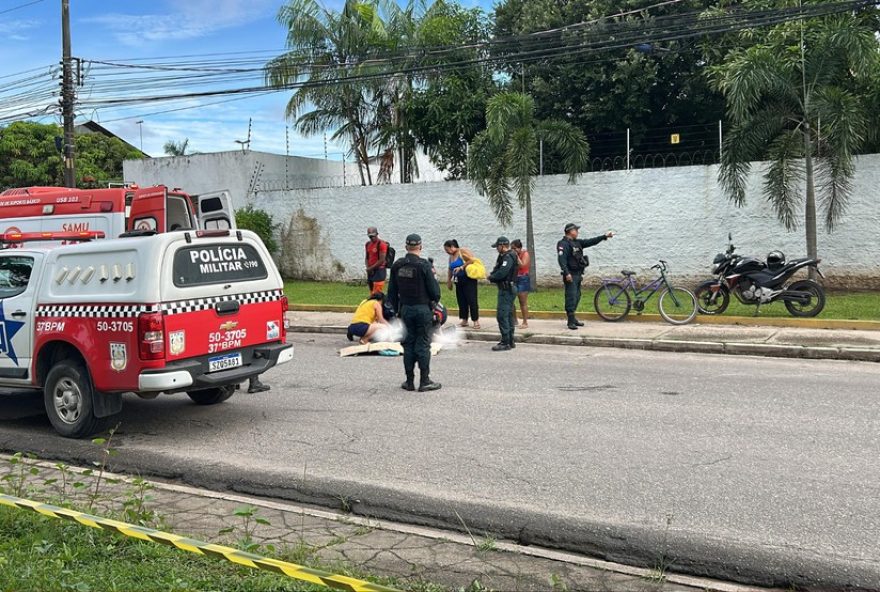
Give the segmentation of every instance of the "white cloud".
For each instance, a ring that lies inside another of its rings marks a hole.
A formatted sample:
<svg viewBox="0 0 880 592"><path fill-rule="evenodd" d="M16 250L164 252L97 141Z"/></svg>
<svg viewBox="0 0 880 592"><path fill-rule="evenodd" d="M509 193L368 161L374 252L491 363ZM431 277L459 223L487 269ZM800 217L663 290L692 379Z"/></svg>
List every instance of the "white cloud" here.
<svg viewBox="0 0 880 592"><path fill-rule="evenodd" d="M20 41L28 40L30 37L24 33L27 31L38 27L42 24L39 20L31 19L17 19L19 20L0 21L0 34L11 40Z"/></svg>
<svg viewBox="0 0 880 592"><path fill-rule="evenodd" d="M140 14L110 13L82 19L83 22L101 25L110 30L118 42L131 47L137 47L156 42L178 41L203 37L225 29L234 28L273 15L278 6L276 0L189 0L185 2L169 2L169 11L158 14Z"/></svg>

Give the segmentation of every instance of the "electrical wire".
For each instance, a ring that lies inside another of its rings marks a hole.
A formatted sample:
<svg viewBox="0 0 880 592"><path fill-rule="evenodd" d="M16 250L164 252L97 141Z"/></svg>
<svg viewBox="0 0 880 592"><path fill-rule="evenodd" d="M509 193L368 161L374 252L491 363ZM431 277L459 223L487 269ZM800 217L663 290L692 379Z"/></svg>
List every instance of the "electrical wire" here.
<svg viewBox="0 0 880 592"><path fill-rule="evenodd" d="M475 44L375 52L355 65L339 65L313 62L311 52L299 48L284 54L305 76L283 85L273 86L266 83L266 50L153 58L151 63L142 63L145 59L86 61L89 84L79 105L91 109L124 109L131 106L233 95L237 98L210 103L215 104L283 91L349 84L406 76L418 78L437 76L479 66L509 71L523 64L540 64L551 67L563 64L616 61L619 57L583 62L574 61L586 54L627 50L642 45L685 41L852 10L872 4L869 0L858 0L794 7L745 11L740 8L706 19L702 10L633 20L622 18L638 13L645 15L649 9L676 4L682 0L668 0L648 7L546 31L481 41ZM57 98L57 87L41 86L39 75L12 81L0 94L0 122L14 117L9 108L32 109L32 103ZM198 108L202 104L158 111L154 114ZM155 94L156 89L181 92ZM198 58L186 62L185 57Z"/></svg>

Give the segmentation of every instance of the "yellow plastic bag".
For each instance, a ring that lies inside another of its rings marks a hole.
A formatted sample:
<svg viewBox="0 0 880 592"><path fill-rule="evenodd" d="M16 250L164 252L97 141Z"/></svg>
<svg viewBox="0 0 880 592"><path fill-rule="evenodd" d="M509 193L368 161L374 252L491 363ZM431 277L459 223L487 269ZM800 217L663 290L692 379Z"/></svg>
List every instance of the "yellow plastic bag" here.
<svg viewBox="0 0 880 592"><path fill-rule="evenodd" d="M477 280L486 278L486 271L485 267L483 263L479 258L475 258L465 269L466 274L469 278Z"/></svg>

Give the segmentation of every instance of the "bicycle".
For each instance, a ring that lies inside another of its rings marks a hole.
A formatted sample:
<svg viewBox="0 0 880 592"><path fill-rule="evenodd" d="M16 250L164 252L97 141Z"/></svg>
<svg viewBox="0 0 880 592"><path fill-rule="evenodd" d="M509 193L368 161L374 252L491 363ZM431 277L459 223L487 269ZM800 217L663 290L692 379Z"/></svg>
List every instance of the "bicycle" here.
<svg viewBox="0 0 880 592"><path fill-rule="evenodd" d="M698 312L697 299L689 289L671 285L666 274L668 267L664 259L650 269L659 269L660 276L641 288L637 284L634 271L622 270L624 279L602 279L602 285L596 292L594 298L594 308L598 315L606 321L615 322L625 319L632 307L640 314L644 309L646 303L654 294L660 291L658 307L661 316L666 322L676 325L684 325L693 320Z"/></svg>

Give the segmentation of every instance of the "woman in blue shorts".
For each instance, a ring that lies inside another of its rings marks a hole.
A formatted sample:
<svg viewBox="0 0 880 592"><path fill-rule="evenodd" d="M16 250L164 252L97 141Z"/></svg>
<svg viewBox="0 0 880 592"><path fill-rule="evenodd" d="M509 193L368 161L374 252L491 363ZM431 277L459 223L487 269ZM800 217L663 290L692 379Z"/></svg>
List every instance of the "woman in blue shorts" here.
<svg viewBox="0 0 880 592"><path fill-rule="evenodd" d="M522 323L518 326L521 328L528 328L528 296L531 289L531 285L529 273L531 260L529 252L523 248L521 239L516 239L511 242L512 249L517 256L518 264L516 283L517 293L521 311Z"/></svg>

